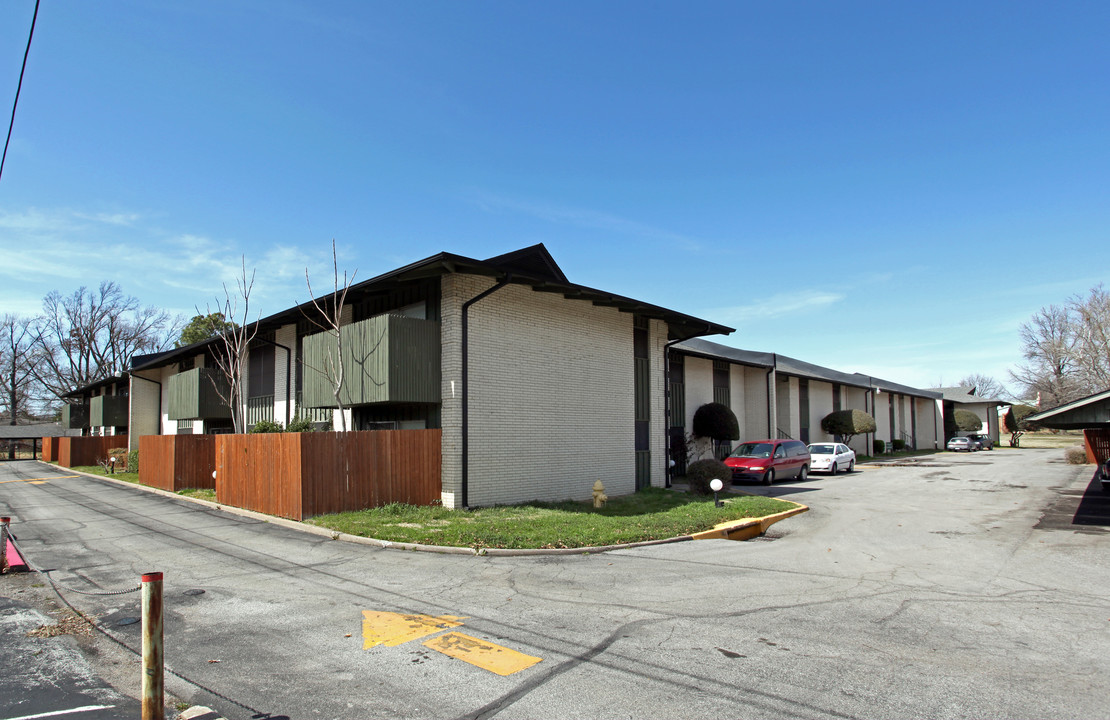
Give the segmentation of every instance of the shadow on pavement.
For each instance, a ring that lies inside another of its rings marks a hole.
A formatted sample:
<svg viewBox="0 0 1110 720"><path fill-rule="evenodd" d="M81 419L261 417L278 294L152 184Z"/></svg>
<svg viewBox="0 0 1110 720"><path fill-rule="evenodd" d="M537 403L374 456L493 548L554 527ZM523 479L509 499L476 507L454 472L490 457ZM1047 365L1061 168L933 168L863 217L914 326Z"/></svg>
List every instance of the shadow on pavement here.
<svg viewBox="0 0 1110 720"><path fill-rule="evenodd" d="M1055 502L1046 509L1041 519L1035 527L1039 529L1054 529L1097 534L1110 533L1110 493L1103 492L1097 469L1085 489L1079 487L1065 488L1060 490Z"/></svg>
<svg viewBox="0 0 1110 720"><path fill-rule="evenodd" d="M1086 490L1081 498L1072 521L1074 525L1099 526L1110 528L1110 493L1104 492L1102 486L1098 471L1096 470Z"/></svg>

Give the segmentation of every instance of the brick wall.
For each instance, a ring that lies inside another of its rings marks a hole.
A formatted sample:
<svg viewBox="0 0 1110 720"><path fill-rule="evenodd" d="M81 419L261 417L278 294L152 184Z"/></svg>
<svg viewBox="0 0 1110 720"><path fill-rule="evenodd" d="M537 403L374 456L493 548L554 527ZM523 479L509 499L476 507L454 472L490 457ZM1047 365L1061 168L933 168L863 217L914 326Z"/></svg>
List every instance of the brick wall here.
<svg viewBox="0 0 1110 720"><path fill-rule="evenodd" d="M773 431L768 428L768 401L767 378L768 374L767 369L742 366L743 370L743 405L737 415L743 414L744 422L741 438L742 441L773 437Z"/></svg>
<svg viewBox="0 0 1110 720"><path fill-rule="evenodd" d="M634 439L632 315L511 284L471 306L469 313L470 432L469 503L474 506L527 501L589 498L594 482L600 478L611 496L635 490ZM442 403L443 502L452 508L461 504L461 305L493 284L491 279L465 275L447 275L442 280ZM662 352L666 332L661 323L653 323L650 334L652 484L664 484Z"/></svg>

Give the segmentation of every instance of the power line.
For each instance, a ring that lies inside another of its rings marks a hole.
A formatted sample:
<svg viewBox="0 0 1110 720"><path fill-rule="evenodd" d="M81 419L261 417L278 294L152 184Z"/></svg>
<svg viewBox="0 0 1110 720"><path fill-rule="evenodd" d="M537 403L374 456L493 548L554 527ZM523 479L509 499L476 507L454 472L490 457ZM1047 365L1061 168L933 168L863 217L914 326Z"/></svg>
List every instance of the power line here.
<svg viewBox="0 0 1110 720"><path fill-rule="evenodd" d="M38 13L40 0L36 0L31 26L22 65L12 110L11 118L2 156L0 156L0 176L1 178L8 149L10 143L15 116L30 48Z"/></svg>

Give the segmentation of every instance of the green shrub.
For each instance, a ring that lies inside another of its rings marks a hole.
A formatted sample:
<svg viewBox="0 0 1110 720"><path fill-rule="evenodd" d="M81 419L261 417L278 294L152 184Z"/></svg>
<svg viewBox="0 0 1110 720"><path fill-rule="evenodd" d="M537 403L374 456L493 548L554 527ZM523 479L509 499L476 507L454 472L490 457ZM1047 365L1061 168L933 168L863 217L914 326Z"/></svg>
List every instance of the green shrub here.
<svg viewBox="0 0 1110 720"><path fill-rule="evenodd" d="M850 409L833 412L823 418L820 424L822 430L826 433L839 437L841 442L847 443L856 435L874 432L877 428L874 418L869 414L857 409Z"/></svg>
<svg viewBox="0 0 1110 720"><path fill-rule="evenodd" d="M274 421L266 420L261 420L250 427L248 432L253 434L264 433L276 433L283 432L283 428L281 424Z"/></svg>
<svg viewBox="0 0 1110 720"><path fill-rule="evenodd" d="M896 452L899 451L905 450L906 444L904 440L900 439L893 439L891 445L892 443L892 450Z"/></svg>
<svg viewBox="0 0 1110 720"><path fill-rule="evenodd" d="M128 453L127 458L127 467L128 471L137 473L139 470L139 450L135 450Z"/></svg>
<svg viewBox="0 0 1110 720"><path fill-rule="evenodd" d="M731 488L732 472L722 461L711 459L696 460L688 466L686 476L690 493L698 495L706 495L712 493L709 482L714 479L720 479L723 485L723 489Z"/></svg>
<svg viewBox="0 0 1110 720"><path fill-rule="evenodd" d="M953 414L953 417L957 428L966 432L978 433L982 428L984 422L974 413L968 410L956 409Z"/></svg>
<svg viewBox="0 0 1110 720"><path fill-rule="evenodd" d="M877 455L881 454L885 452L885 442L879 439L875 439L873 442L873 452Z"/></svg>
<svg viewBox="0 0 1110 720"><path fill-rule="evenodd" d="M1087 456L1085 446L1074 446L1065 449L1065 459L1068 464L1073 464L1078 465L1087 464Z"/></svg>
<svg viewBox="0 0 1110 720"><path fill-rule="evenodd" d="M314 432L316 429L314 422L310 418L299 416L294 418L285 429L286 432Z"/></svg>
<svg viewBox="0 0 1110 720"><path fill-rule="evenodd" d="M692 424L692 430L695 437L702 437L720 441L740 440L739 425L735 415L731 409L720 403L709 403L699 407L695 412Z"/></svg>

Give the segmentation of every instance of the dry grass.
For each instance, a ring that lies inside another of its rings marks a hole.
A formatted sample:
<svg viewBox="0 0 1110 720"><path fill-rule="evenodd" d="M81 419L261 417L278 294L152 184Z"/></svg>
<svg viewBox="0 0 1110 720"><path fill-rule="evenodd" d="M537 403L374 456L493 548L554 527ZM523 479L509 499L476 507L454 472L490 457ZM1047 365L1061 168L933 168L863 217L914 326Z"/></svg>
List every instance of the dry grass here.
<svg viewBox="0 0 1110 720"><path fill-rule="evenodd" d="M1020 447L1036 449L1063 449L1083 444L1083 433L1079 431L1062 431L1057 433L1043 432L1027 433L1023 434L1020 439ZM999 446L1008 446L1009 439L1008 435L1003 435L1000 439Z"/></svg>

